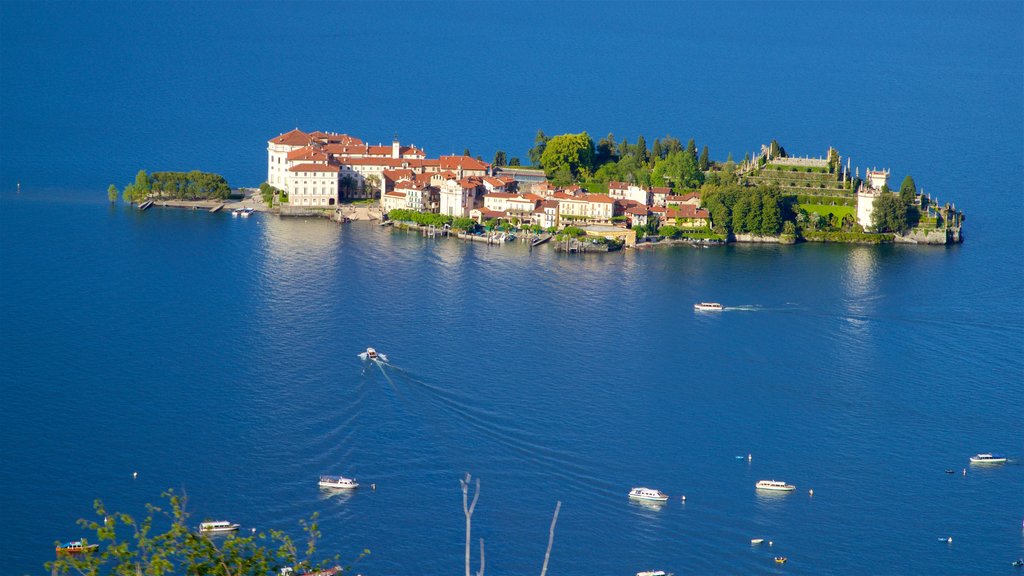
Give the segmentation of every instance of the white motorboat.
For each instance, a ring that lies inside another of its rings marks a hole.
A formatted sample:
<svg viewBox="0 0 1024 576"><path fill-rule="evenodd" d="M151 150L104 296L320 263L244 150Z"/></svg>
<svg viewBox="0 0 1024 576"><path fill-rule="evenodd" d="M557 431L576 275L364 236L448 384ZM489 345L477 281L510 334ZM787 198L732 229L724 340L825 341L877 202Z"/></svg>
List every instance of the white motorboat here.
<svg viewBox="0 0 1024 576"><path fill-rule="evenodd" d="M694 309L697 311L721 311L725 308L719 303L711 302L702 302L694 304Z"/></svg>
<svg viewBox="0 0 1024 576"><path fill-rule="evenodd" d="M754 538L750 540L751 544L752 545L759 545L764 542L764 538Z"/></svg>
<svg viewBox="0 0 1024 576"><path fill-rule="evenodd" d="M208 521L206 522L202 522L199 527L200 532L207 533L216 533L237 531L241 525L225 521Z"/></svg>
<svg viewBox="0 0 1024 576"><path fill-rule="evenodd" d="M672 576L671 574L663 570L649 570L647 571L641 571L636 573L636 576Z"/></svg>
<svg viewBox="0 0 1024 576"><path fill-rule="evenodd" d="M360 353L358 356L364 360L368 360L378 362L382 361L387 362L388 358L385 354L377 352L374 348L368 347L365 352Z"/></svg>
<svg viewBox="0 0 1024 576"><path fill-rule="evenodd" d="M240 216L246 218L252 215L253 212L255 211L254 208L248 207L250 208L245 208L240 214Z"/></svg>
<svg viewBox="0 0 1024 576"><path fill-rule="evenodd" d="M985 464L1004 463L1007 461L1007 457L1002 454L984 453L980 453L970 457L970 462L973 464Z"/></svg>
<svg viewBox="0 0 1024 576"><path fill-rule="evenodd" d="M642 487L633 487L629 494L629 498L633 499L660 502L666 502L670 496L658 490Z"/></svg>
<svg viewBox="0 0 1024 576"><path fill-rule="evenodd" d="M322 475L319 480L319 485L321 488L342 489L356 489L359 485L355 479L342 476L338 476Z"/></svg>
<svg viewBox="0 0 1024 576"><path fill-rule="evenodd" d="M784 491L786 492L795 490L795 485L788 484L782 481L770 480L761 480L756 483L756 489L771 491Z"/></svg>

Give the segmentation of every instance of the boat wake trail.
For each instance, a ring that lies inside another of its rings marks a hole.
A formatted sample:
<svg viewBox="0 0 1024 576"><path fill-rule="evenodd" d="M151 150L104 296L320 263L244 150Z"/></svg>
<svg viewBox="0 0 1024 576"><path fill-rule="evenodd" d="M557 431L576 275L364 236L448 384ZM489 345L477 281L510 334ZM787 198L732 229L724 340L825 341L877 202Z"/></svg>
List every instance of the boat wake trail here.
<svg viewBox="0 0 1024 576"><path fill-rule="evenodd" d="M404 392L410 394L410 399L439 444L481 437L500 445L516 456L545 464L551 476L581 486L595 487L595 480L588 471L594 467L578 462L579 454L554 448L546 444L542 436L531 434L521 428L518 420L512 420L501 414L478 407L476 400L470 396L426 381L395 365L383 363L381 370L387 375L390 371L395 377L395 384L400 394ZM614 494L615 488L609 484L606 488Z"/></svg>

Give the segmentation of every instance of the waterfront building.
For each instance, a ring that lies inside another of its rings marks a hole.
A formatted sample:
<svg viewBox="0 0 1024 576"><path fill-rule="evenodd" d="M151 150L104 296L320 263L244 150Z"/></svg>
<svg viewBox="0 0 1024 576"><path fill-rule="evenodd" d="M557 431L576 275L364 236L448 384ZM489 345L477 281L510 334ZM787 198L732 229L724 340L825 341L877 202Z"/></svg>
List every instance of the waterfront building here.
<svg viewBox="0 0 1024 576"><path fill-rule="evenodd" d="M872 226L871 217L873 210L874 201L881 196L883 188L887 186L887 181L890 173L889 170L868 170L866 173L866 181L860 185L857 194L857 221L865 230L869 230Z"/></svg>
<svg viewBox="0 0 1024 576"><path fill-rule="evenodd" d="M587 194L580 192L572 193L560 191L551 195L551 199L558 201L559 226L581 222L608 223L615 214L616 200L607 195Z"/></svg>
<svg viewBox="0 0 1024 576"><path fill-rule="evenodd" d="M625 209L624 213L627 217L628 221L632 227L645 226L652 220L652 214L650 206L639 204L634 204Z"/></svg>
<svg viewBox="0 0 1024 576"><path fill-rule="evenodd" d="M692 192L682 195L669 195L664 198L664 206L670 206L689 205L699 207L701 203L701 196L700 192Z"/></svg>
<svg viewBox="0 0 1024 576"><path fill-rule="evenodd" d="M543 170L535 169L528 169L517 167L494 167L495 175L499 176L510 177L519 184L524 184L526 188L533 184L546 183L548 178Z"/></svg>
<svg viewBox="0 0 1024 576"><path fill-rule="evenodd" d="M621 182L611 181L608 185L608 196L614 199L621 200L633 200L639 204L648 205L651 203L651 193L648 189L632 184Z"/></svg>
<svg viewBox="0 0 1024 576"><path fill-rule="evenodd" d="M339 176L339 166L325 162L321 163L305 163L289 167L285 181L290 198L289 203L294 206L327 207L336 205L338 198Z"/></svg>
<svg viewBox="0 0 1024 576"><path fill-rule="evenodd" d="M483 185L479 179L471 177L459 179L448 177L440 184L440 193L439 214L454 217L464 217L469 216L469 212L477 207L478 194Z"/></svg>
<svg viewBox="0 0 1024 576"><path fill-rule="evenodd" d="M553 200L543 200L532 213L532 223L539 226L545 230L552 228L557 227L559 222L558 213L559 202Z"/></svg>

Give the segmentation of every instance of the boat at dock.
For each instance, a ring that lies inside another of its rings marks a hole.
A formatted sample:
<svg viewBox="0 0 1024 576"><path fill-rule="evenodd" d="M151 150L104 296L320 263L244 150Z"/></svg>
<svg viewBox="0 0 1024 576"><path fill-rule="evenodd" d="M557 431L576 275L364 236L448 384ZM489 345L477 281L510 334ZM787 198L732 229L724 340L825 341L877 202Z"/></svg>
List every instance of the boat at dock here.
<svg viewBox="0 0 1024 576"><path fill-rule="evenodd" d="M56 554L82 554L94 551L94 550L98 549L98 544L86 544L82 541L72 541L61 544L56 547Z"/></svg>
<svg viewBox="0 0 1024 576"><path fill-rule="evenodd" d="M239 524L226 521L209 521L200 523L199 530L202 533L220 533L237 531L240 526Z"/></svg>
<svg viewBox="0 0 1024 576"><path fill-rule="evenodd" d="M972 464L987 464L1004 463L1007 461L1007 457L1003 454L985 453L980 453L973 456L969 459Z"/></svg>
<svg viewBox="0 0 1024 576"><path fill-rule="evenodd" d="M252 215L252 214L255 210L256 209L250 207L242 210L239 215L244 218L246 218Z"/></svg>
<svg viewBox="0 0 1024 576"><path fill-rule="evenodd" d="M231 214L233 217L237 217L242 213L244 209L242 208L236 208L232 210L231 209Z"/></svg>
<svg viewBox="0 0 1024 576"><path fill-rule="evenodd" d="M694 304L694 309L697 311L721 311L725 308L719 303L711 302L702 302Z"/></svg>
<svg viewBox="0 0 1024 576"><path fill-rule="evenodd" d="M795 485L788 484L782 481L770 480L762 480L757 482L755 486L757 490L778 491L786 492L795 490Z"/></svg>
<svg viewBox="0 0 1024 576"><path fill-rule="evenodd" d="M666 502L670 496L658 490L644 487L633 487L629 494L629 498L639 500L659 502Z"/></svg>
<svg viewBox="0 0 1024 576"><path fill-rule="evenodd" d="M343 476L322 475L319 480L319 485L321 488L342 489L355 489L359 487L359 485L354 478L347 478Z"/></svg>

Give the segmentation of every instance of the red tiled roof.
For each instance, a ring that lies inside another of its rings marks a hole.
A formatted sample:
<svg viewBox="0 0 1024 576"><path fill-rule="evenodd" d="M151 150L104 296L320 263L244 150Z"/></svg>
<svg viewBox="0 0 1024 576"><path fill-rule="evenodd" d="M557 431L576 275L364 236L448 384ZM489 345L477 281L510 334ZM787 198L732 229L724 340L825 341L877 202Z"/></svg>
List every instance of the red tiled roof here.
<svg viewBox="0 0 1024 576"><path fill-rule="evenodd" d="M404 179L411 179L415 176L411 169L395 169L393 170L384 170L382 173L385 179L396 181Z"/></svg>
<svg viewBox="0 0 1024 576"><path fill-rule="evenodd" d="M646 216L649 212L649 208L647 206L635 205L637 206L632 206L627 209L625 213L636 215Z"/></svg>
<svg viewBox="0 0 1024 576"><path fill-rule="evenodd" d="M612 198L606 195L596 194L590 194L585 197L585 201L593 203L615 203L615 199Z"/></svg>
<svg viewBox="0 0 1024 576"><path fill-rule="evenodd" d="M651 192L655 194L671 194L671 188L667 187L651 187Z"/></svg>
<svg viewBox="0 0 1024 576"><path fill-rule="evenodd" d="M504 198L508 199L517 197L517 195L513 193L497 192L485 194L485 198Z"/></svg>
<svg viewBox="0 0 1024 576"><path fill-rule="evenodd" d="M335 165L323 164L299 164L288 169L289 171L302 172L339 172L339 167Z"/></svg>
<svg viewBox="0 0 1024 576"><path fill-rule="evenodd" d="M489 184L493 187L503 187L508 183L503 180L495 177L485 176L483 179L485 183Z"/></svg>
<svg viewBox="0 0 1024 576"><path fill-rule="evenodd" d="M398 191L394 190L390 191L384 193L384 196L399 198L403 198L407 197L407 193Z"/></svg>
<svg viewBox="0 0 1024 576"><path fill-rule="evenodd" d="M287 155L287 160L312 160L327 161L327 155L315 148L310 146L305 146L305 147L290 151Z"/></svg>
<svg viewBox="0 0 1024 576"><path fill-rule="evenodd" d="M310 140L309 135L301 131L296 128L289 132L274 138L271 138L268 142L275 144L294 146L304 146L308 144Z"/></svg>
<svg viewBox="0 0 1024 576"><path fill-rule="evenodd" d="M666 214L668 218L699 219L706 219L710 216L707 210L699 209L692 205L684 204L679 206L679 208L669 208Z"/></svg>
<svg viewBox="0 0 1024 576"><path fill-rule="evenodd" d="M455 170L459 169L468 170L487 170L490 165L486 163L467 156L440 156L440 164L442 170Z"/></svg>

